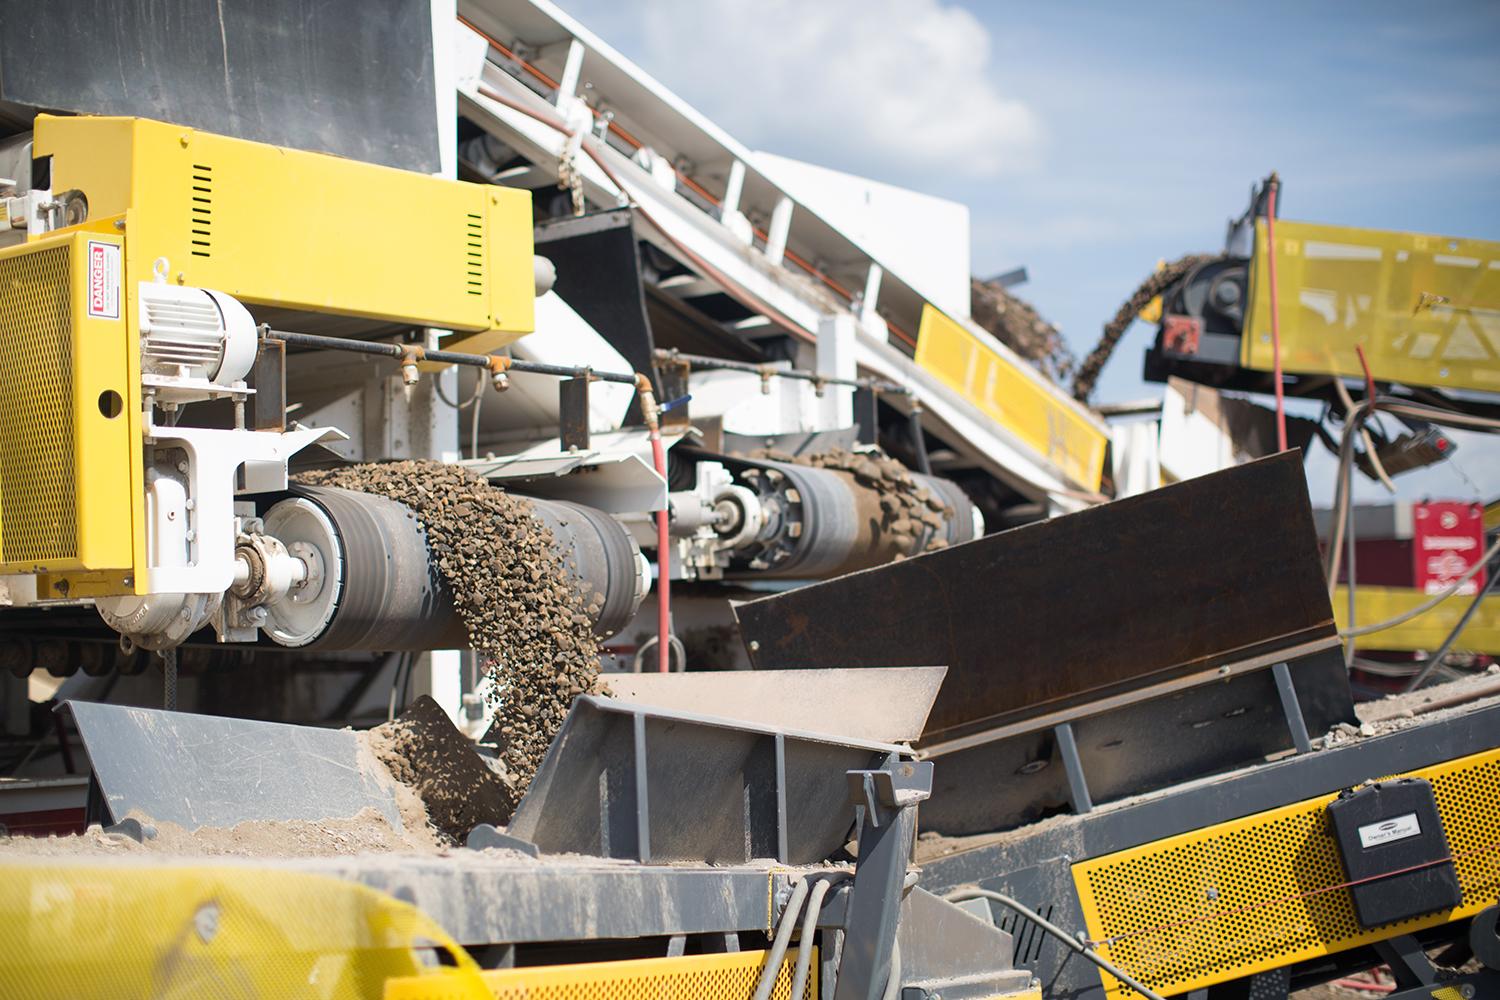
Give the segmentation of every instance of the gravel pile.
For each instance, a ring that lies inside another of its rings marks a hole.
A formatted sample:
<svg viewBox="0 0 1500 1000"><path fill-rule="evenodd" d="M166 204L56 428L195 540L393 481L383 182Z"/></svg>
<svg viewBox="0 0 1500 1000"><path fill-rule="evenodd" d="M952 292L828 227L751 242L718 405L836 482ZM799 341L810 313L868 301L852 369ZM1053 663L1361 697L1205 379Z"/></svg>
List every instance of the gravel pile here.
<svg viewBox="0 0 1500 1000"><path fill-rule="evenodd" d="M491 707L501 739L502 778L508 791L507 813L518 803L576 696L590 689L599 671L599 652L588 609L600 597L579 594L554 550L553 534L532 514L529 501L511 495L459 467L432 461L399 461L312 472L297 477L300 482L382 495L409 506L424 526L435 563L447 583L473 649L479 653L496 684Z"/></svg>

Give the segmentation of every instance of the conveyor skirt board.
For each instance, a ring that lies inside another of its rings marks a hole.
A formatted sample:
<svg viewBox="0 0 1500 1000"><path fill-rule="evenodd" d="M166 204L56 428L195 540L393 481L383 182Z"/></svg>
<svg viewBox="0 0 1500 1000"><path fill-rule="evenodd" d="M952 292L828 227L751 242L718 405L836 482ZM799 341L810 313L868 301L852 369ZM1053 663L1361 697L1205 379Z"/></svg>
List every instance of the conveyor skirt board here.
<svg viewBox="0 0 1500 1000"><path fill-rule="evenodd" d="M1077 863L1071 868L1089 937L1098 943L1101 953L1164 995L1181 993L1471 917L1500 900L1500 749L1493 749L1411 772L1412 783L1385 783L1386 788L1416 789L1418 781L1430 784L1436 816L1426 817L1419 803L1399 811L1398 819L1411 815L1440 819L1448 853L1438 858L1379 860L1349 857L1337 830L1339 809L1360 799L1325 795ZM1412 865L1437 859L1451 864L1459 892L1451 905L1432 906L1417 900L1419 914L1371 926L1364 923L1355 902L1361 890L1380 886L1383 879L1403 879ZM1105 984L1111 996L1125 996L1129 991L1113 980Z"/></svg>

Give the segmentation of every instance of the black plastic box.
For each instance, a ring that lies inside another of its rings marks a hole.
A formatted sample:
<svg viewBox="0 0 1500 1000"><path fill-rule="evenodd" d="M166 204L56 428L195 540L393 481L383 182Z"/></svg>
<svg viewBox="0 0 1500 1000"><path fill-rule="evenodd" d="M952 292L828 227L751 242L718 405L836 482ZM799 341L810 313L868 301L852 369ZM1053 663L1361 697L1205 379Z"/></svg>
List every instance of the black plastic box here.
<svg viewBox="0 0 1500 1000"><path fill-rule="evenodd" d="M1368 785L1344 792L1327 807L1330 824L1338 840L1346 877L1357 885L1350 886L1357 918L1367 928L1458 906L1463 898L1431 786L1425 779L1405 778Z"/></svg>

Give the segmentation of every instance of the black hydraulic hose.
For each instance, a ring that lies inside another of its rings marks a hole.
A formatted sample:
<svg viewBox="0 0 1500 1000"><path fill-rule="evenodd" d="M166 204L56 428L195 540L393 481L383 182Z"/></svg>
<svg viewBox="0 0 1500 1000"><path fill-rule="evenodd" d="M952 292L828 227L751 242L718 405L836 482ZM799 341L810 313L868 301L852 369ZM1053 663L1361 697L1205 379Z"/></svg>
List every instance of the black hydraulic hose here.
<svg viewBox="0 0 1500 1000"><path fill-rule="evenodd" d="M1105 971L1149 1000L1164 1000L1161 996L1142 984L1116 965L1100 955L1084 941L1079 940L1023 904L1009 896L995 891L977 888L961 888L945 896L946 901L954 902L981 898L997 902L1035 924L1039 928L1059 940L1067 947Z"/></svg>

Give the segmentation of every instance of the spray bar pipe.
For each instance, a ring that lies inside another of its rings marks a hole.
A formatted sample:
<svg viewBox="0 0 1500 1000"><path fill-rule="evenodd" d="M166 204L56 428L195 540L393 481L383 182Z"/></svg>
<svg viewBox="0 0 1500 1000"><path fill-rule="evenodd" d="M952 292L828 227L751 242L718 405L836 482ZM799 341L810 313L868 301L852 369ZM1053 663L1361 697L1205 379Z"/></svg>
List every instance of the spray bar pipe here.
<svg viewBox="0 0 1500 1000"><path fill-rule="evenodd" d="M884 380L864 377L856 378L844 378L820 374L802 369L779 368L766 364L756 364L682 353L674 349L668 350L658 349L653 354L658 365L682 365L703 370L729 370L759 375L763 378L783 378L806 381L821 385L847 386L888 394L913 395L910 388Z"/></svg>
<svg viewBox="0 0 1500 1000"><path fill-rule="evenodd" d="M637 383L637 374L600 371L587 367L570 367L513 359L495 355L479 355L423 348L412 345L402 345L274 330L262 326L261 331L265 338L283 341L289 345L393 358L399 361L409 360L469 366L493 371L497 368L507 371L540 374L564 378L580 378L633 385Z"/></svg>

